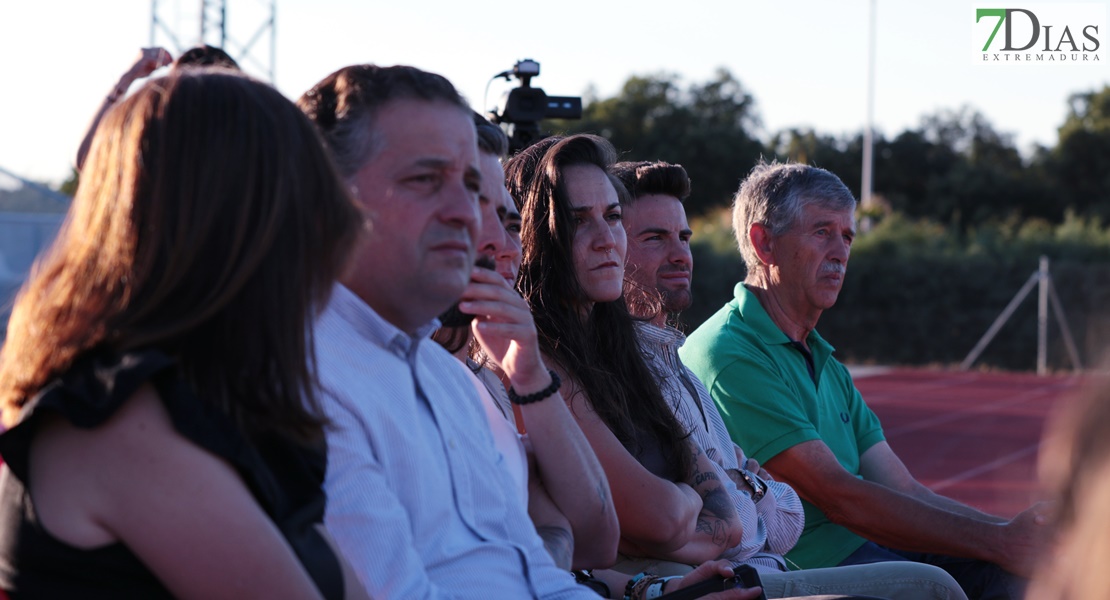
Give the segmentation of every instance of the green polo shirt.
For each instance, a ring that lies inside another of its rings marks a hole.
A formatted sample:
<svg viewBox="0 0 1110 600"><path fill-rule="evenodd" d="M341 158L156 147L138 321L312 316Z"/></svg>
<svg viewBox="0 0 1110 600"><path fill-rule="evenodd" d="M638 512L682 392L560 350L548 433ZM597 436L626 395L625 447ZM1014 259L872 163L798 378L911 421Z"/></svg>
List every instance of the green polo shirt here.
<svg viewBox="0 0 1110 600"><path fill-rule="evenodd" d="M815 378L811 378L805 357L771 319L754 294L742 284L736 284L735 298L694 331L680 350L681 360L701 379L710 392L734 441L761 464L791 447L806 441L823 440L846 470L859 478L859 459L862 453L885 438L879 420L863 401L846 368L831 356L835 349L813 330L805 341L812 352ZM817 507L803 500L806 522L801 538L786 556L801 568L834 567L866 541L842 526L831 523Z"/></svg>

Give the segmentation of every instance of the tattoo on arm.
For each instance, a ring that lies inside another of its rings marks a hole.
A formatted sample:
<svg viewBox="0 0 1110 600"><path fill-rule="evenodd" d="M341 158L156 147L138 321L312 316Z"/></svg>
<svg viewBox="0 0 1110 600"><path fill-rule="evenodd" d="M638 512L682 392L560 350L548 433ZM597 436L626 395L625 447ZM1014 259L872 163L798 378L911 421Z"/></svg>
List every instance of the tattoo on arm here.
<svg viewBox="0 0 1110 600"><path fill-rule="evenodd" d="M565 528L553 526L538 526L537 532L543 541L546 549L560 569L571 570L574 543L572 533Z"/></svg>
<svg viewBox="0 0 1110 600"><path fill-rule="evenodd" d="M695 528L697 532L708 534L713 543L722 547L727 544L729 536L728 518L735 510L732 504L731 499L724 489L716 472L712 470L704 471L699 468L698 457L704 452L694 443L690 471L692 486L702 496L703 506L698 516Z"/></svg>
<svg viewBox="0 0 1110 600"><path fill-rule="evenodd" d="M699 514L695 530L710 533L713 543L719 546L724 546L728 540L728 528L726 515L731 505L731 499L720 486L703 493L703 509Z"/></svg>

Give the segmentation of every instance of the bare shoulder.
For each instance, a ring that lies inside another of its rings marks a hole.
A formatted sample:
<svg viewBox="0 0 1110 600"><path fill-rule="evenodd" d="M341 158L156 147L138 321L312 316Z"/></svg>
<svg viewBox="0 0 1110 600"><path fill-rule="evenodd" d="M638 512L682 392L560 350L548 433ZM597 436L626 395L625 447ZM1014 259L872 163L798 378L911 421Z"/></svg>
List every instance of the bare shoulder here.
<svg viewBox="0 0 1110 600"><path fill-rule="evenodd" d="M45 415L31 446L31 492L40 519L51 534L65 542L78 547L89 548L118 541L117 536L104 526L103 516L118 507L121 493L138 485L160 454L180 451L180 446L191 444L174 431L169 415L153 387L145 385L131 397L101 426L90 429L76 427L59 415Z"/></svg>
<svg viewBox="0 0 1110 600"><path fill-rule="evenodd" d="M177 597L217 598L290 593L295 597L316 597L316 590L277 528L258 504L236 470L228 463L176 432L169 414L153 386L143 386L102 425L93 429L79 429L59 419L51 419L32 447L32 491L44 523L55 536L72 545L85 549L119 541L136 554Z"/></svg>
<svg viewBox="0 0 1110 600"><path fill-rule="evenodd" d="M174 430L170 415L155 389L148 384L141 387L101 426L90 429L82 429L56 420L52 432L60 452L52 458L59 463L77 467L88 473L95 473L93 491L114 495L135 490L133 484L147 482L160 485L190 478L190 472L167 472L162 469L172 464L200 468L213 468L226 464Z"/></svg>

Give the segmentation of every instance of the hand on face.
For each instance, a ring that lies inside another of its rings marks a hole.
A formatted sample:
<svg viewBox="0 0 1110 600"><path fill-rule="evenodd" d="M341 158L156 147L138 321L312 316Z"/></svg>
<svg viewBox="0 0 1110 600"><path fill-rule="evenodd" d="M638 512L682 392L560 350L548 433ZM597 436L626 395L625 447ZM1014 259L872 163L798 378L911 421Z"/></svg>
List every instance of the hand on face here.
<svg viewBox="0 0 1110 600"><path fill-rule="evenodd" d="M521 218L513 200L504 184L504 173L498 158L492 154L481 152L479 157L482 180L479 199L482 218L482 227L477 246L479 254L490 257L495 263L495 269L511 286L515 284L520 267L521 257L520 224Z"/></svg>
<svg viewBox="0 0 1110 600"><path fill-rule="evenodd" d="M505 373L511 381L518 374L539 374L546 375L539 349L537 333L531 312L525 300L495 271L475 266L472 272L470 283L464 291L458 308L463 312L476 315L471 325L473 334L488 355Z"/></svg>

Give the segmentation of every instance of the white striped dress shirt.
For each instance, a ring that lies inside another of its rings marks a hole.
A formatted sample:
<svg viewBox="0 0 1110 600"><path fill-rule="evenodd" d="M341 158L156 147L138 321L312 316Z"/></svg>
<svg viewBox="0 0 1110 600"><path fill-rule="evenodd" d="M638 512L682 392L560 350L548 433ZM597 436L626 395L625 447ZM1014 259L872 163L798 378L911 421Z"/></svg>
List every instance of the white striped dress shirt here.
<svg viewBox="0 0 1110 600"><path fill-rule="evenodd" d="M800 499L792 488L782 482L768 481L767 493L760 502L754 504L747 490L738 488L722 470L740 468L734 446L719 411L703 384L679 359L678 350L686 340L684 334L672 327L661 328L645 322L637 322L637 333L645 359L655 372L664 396L674 408L679 421L690 433L694 441L721 469L718 474L733 499L744 529L741 544L721 555L735 564L748 563L758 567L785 570L785 563L782 557L797 542L804 525L804 513Z"/></svg>
<svg viewBox="0 0 1110 600"><path fill-rule="evenodd" d="M372 596L379 599L462 598L485 600L492 598L597 598L551 562L506 471L502 468L473 385L460 370L456 360L428 337L438 322L432 321L412 337L392 326L344 286L336 284L330 304L317 320L315 332L322 404L331 423L328 431L327 508L324 523Z"/></svg>

